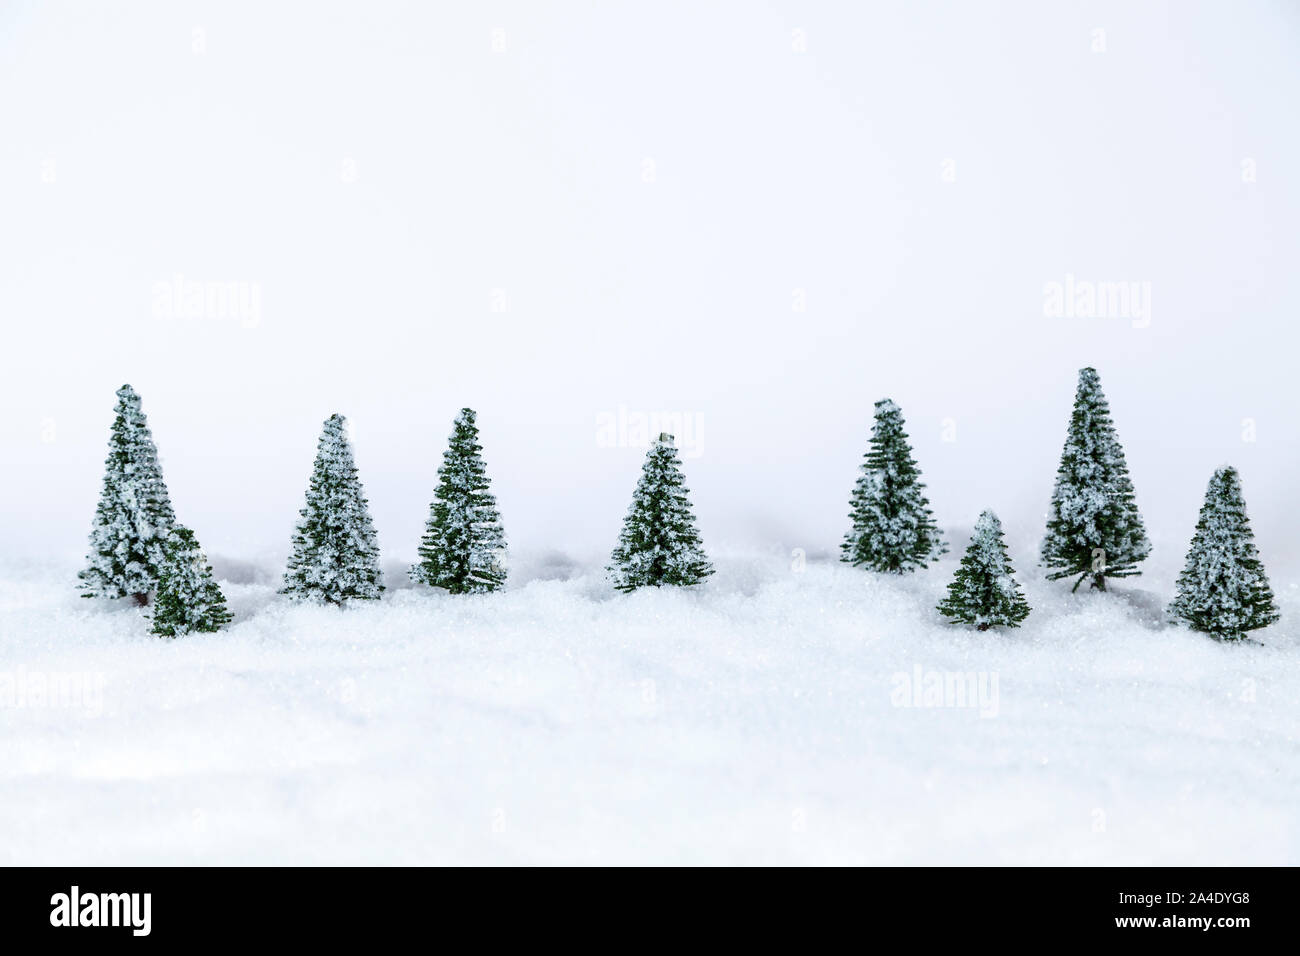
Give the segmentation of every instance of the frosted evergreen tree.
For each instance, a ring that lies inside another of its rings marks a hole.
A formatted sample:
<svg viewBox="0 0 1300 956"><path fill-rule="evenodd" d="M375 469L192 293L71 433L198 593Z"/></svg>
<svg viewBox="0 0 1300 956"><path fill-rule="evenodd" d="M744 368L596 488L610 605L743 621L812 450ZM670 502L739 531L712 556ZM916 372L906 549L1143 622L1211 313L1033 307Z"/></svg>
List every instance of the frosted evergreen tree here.
<svg viewBox="0 0 1300 956"><path fill-rule="evenodd" d="M1152 550L1138 509L1124 454L1111 420L1108 404L1101 390L1098 374L1092 367L1080 370L1074 407L1052 497L1047 532L1041 552L1049 581L1078 576L1074 590L1086 579L1091 578L1091 588L1105 591L1107 578L1121 578L1140 574L1136 567Z"/></svg>
<svg viewBox="0 0 1300 956"><path fill-rule="evenodd" d="M491 592L501 588L506 578L504 533L481 455L475 411L464 407L456 418L442 466L437 470L440 477L419 551L420 561L409 570L412 580L457 593Z"/></svg>
<svg viewBox="0 0 1300 956"><path fill-rule="evenodd" d="M973 625L982 631L992 626L1016 627L1028 616L1030 608L1013 576L1014 572L1007 553L1000 521L994 513L986 510L979 517L967 550L948 589L948 596L936 607L942 614L958 622Z"/></svg>
<svg viewBox="0 0 1300 956"><path fill-rule="evenodd" d="M159 566L164 556L164 545L175 519L156 450L138 394L128 384L117 390L116 418L112 426L101 494L92 525L87 567L78 573L84 597L133 597L138 605L146 605L158 582Z"/></svg>
<svg viewBox="0 0 1300 956"><path fill-rule="evenodd" d="M644 586L688 586L698 584L714 571L704 552L696 526L673 436L662 432L650 447L616 547L607 570L615 587L627 593Z"/></svg>
<svg viewBox="0 0 1300 956"><path fill-rule="evenodd" d="M1238 474L1234 468L1224 467L1215 472L1209 483L1184 569L1177 582L1176 597L1168 609L1171 616L1186 623L1191 629L1209 634L1220 640L1240 640L1249 631L1269 626L1280 618L1273 594L1258 554L1247 515Z"/></svg>
<svg viewBox="0 0 1300 956"><path fill-rule="evenodd" d="M294 598L341 605L348 600L377 600L383 590L375 532L355 463L352 449L345 432L345 419L336 413L325 422L306 498L292 542L292 551L281 592Z"/></svg>
<svg viewBox="0 0 1300 956"><path fill-rule="evenodd" d="M843 561L875 571L901 573L923 568L947 550L940 531L934 521L905 430L901 409L891 399L876 402L874 423L869 449L861 466L861 473L851 496L851 529L846 533L841 549Z"/></svg>
<svg viewBox="0 0 1300 956"><path fill-rule="evenodd" d="M173 638L195 632L215 632L230 622L232 617L206 558L191 530L178 524L169 535L165 549L152 616L154 634Z"/></svg>

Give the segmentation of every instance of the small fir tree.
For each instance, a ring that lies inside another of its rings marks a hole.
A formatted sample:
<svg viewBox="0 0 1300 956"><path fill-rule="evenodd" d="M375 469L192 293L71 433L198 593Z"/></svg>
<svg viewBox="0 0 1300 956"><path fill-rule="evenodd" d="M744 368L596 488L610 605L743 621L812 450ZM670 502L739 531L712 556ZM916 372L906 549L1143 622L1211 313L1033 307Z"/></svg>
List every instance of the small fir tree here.
<svg viewBox="0 0 1300 956"><path fill-rule="evenodd" d="M1007 553L1000 521L994 513L986 510L979 516L969 546L948 588L948 596L936 607L942 614L964 624L974 625L982 632L992 626L1018 627L1031 610L1013 576L1014 572Z"/></svg>
<svg viewBox="0 0 1300 956"><path fill-rule="evenodd" d="M457 593L492 592L502 587L506 578L504 533L481 455L475 412L465 407L456 418L442 466L437 470L440 477L419 551L420 561L409 570L412 580Z"/></svg>
<svg viewBox="0 0 1300 956"><path fill-rule="evenodd" d="M627 592L646 586L688 586L698 584L714 571L703 550L672 435L662 432L651 445L608 570L612 582L617 589Z"/></svg>
<svg viewBox="0 0 1300 956"><path fill-rule="evenodd" d="M1209 483L1187 558L1186 565L1177 582L1176 596L1169 608L1170 615L1193 629L1226 641L1240 640L1250 631L1268 626L1280 618L1271 588L1255 546L1237 471L1229 466L1215 472Z"/></svg>
<svg viewBox="0 0 1300 956"><path fill-rule="evenodd" d="M117 390L116 418L112 427L101 494L92 526L87 568L78 573L84 597L131 597L141 606L148 604L150 593L157 587L164 546L175 519L156 450L138 394L128 384Z"/></svg>
<svg viewBox="0 0 1300 956"><path fill-rule="evenodd" d="M345 419L336 413L325 422L306 498L292 542L292 549L281 592L293 598L341 605L348 600L377 600L383 590L375 531L354 460L352 449L345 432Z"/></svg>
<svg viewBox="0 0 1300 956"><path fill-rule="evenodd" d="M173 530L168 539L162 564L153 614L153 632L161 636L176 637L195 632L215 632L231 622L232 617L206 558L191 530L178 524Z"/></svg>
<svg viewBox="0 0 1300 956"><path fill-rule="evenodd" d="M1080 370L1075 402L1051 502L1047 531L1041 552L1049 581L1078 576L1074 589L1091 577L1091 588L1105 591L1107 578L1120 578L1141 574L1135 566L1149 555L1151 549L1137 505L1127 466L1096 371L1090 367Z"/></svg>
<svg viewBox="0 0 1300 956"><path fill-rule="evenodd" d="M861 466L861 472L851 497L851 528L846 534L841 548L843 561L875 571L901 573L923 568L947 550L940 531L934 521L905 430L901 409L892 400L884 399L875 404L875 421L868 451Z"/></svg>

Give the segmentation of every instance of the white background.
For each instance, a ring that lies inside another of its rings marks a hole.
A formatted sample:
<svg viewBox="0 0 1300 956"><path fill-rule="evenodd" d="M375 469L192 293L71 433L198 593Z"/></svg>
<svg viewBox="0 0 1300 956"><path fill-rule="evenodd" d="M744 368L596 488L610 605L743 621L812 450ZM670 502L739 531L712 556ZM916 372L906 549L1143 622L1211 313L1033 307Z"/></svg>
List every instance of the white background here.
<svg viewBox="0 0 1300 956"><path fill-rule="evenodd" d="M940 523L961 530L986 506L1000 511L1018 553L1036 547L1080 365L1099 368L1156 548L1151 568L1177 569L1212 469L1238 465L1263 553L1274 575L1292 559L1300 452L1295 369L1300 149L1295 107L1300 60L1300 12L1290 3L179 3L7 3L0 15L0 308L3 312L0 547L12 559L77 558L96 502L116 386L129 381L142 393L178 513L212 554L279 562L301 501L322 419L346 413L387 558L413 557L451 419L462 404L475 407L511 546L598 557L613 545L643 451L600 446L595 423L602 412L672 411L695 416L701 453L686 468L707 545L835 549L877 398L901 403ZM261 323L155 317L153 285L174 277L260 283ZM1044 283L1078 279L1151 282L1152 322L1044 317ZM505 290L508 312L491 312L492 289Z"/></svg>

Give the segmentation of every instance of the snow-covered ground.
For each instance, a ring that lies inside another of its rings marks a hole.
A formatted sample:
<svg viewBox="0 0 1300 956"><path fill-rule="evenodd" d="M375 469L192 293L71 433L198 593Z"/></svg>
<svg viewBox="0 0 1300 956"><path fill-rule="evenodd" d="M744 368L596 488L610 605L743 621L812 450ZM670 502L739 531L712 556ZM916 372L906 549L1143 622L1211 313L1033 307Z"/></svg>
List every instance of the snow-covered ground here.
<svg viewBox="0 0 1300 956"><path fill-rule="evenodd" d="M214 560L237 619L228 632L170 642L152 637L136 610L76 598L72 566L9 566L0 577L0 862L19 864L312 863L833 863L1300 864L1300 591L1294 577L1273 576L1284 618L1253 646L1225 646L1160 622L1167 593L1141 578L1098 596L1020 574L1034 612L1020 631L980 634L941 624L933 612L964 542L940 566L906 579L883 578L820 560L797 572L786 554L715 554L718 574L698 592L611 593L595 564L543 557L516 567L511 588L497 595L453 597L410 588L392 568L384 602L342 610L288 605L274 594L274 570ZM933 680L973 677L974 699L926 707ZM56 689L33 700L42 680Z"/></svg>

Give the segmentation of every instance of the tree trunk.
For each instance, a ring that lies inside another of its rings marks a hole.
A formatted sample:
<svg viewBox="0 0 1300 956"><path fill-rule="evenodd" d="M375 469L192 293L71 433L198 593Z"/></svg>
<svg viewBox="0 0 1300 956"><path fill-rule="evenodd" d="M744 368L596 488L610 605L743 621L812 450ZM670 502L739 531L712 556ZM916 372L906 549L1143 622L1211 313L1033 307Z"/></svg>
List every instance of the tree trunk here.
<svg viewBox="0 0 1300 956"><path fill-rule="evenodd" d="M132 596L137 607L146 607L149 603L149 594L146 592L139 592L132 595Z"/></svg>
<svg viewBox="0 0 1300 956"><path fill-rule="evenodd" d="M1099 572L1094 575L1091 588L1104 592L1107 590L1105 580L1105 575Z"/></svg>

